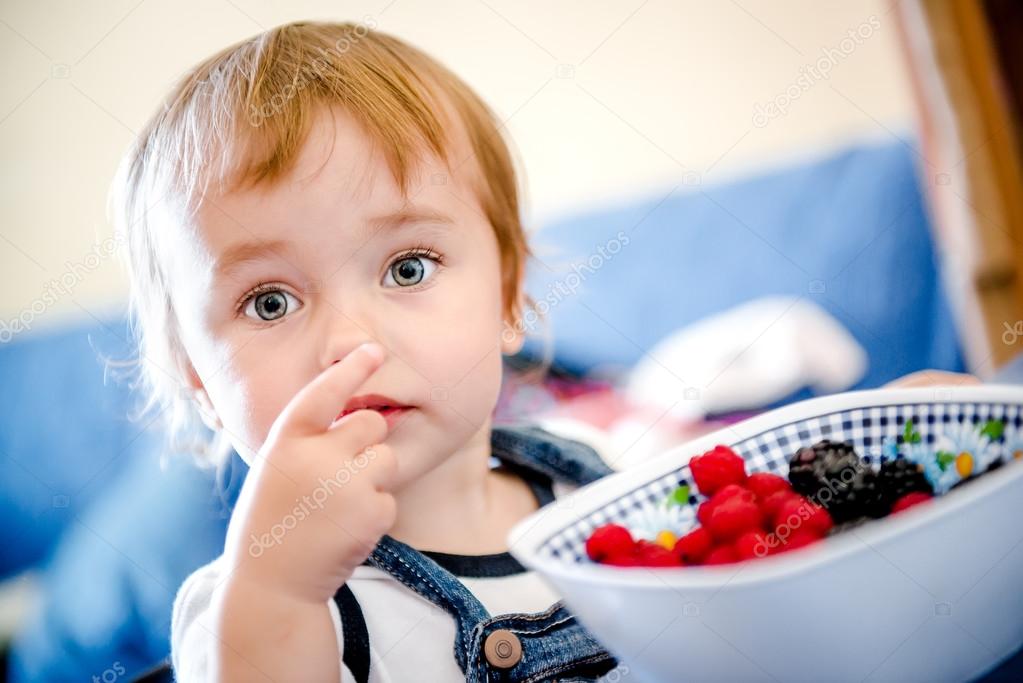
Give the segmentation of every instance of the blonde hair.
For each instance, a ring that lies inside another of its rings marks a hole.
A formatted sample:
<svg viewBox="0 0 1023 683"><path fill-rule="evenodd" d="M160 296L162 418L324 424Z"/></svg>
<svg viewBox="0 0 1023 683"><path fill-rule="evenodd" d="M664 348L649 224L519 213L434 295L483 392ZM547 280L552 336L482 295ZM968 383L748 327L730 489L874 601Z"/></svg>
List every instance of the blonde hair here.
<svg viewBox="0 0 1023 683"><path fill-rule="evenodd" d="M527 261L532 256L520 218L519 195L513 160L493 113L466 84L445 67L416 48L364 24L299 22L276 27L225 49L197 65L179 81L123 160L113 195L114 218L127 243L127 267L131 288L131 321L140 356L134 363L145 397L138 418L157 409L173 448L192 451L209 464L221 463L231 447L224 433L203 437L198 406L187 390L184 374L188 365L148 213L157 203L168 202L187 214L196 210L207 192L230 190L274 181L291 168L302 146L315 116L325 108L340 107L360 123L384 156L402 192L407 195L411 174L423 152L438 157L454 172L466 161L474 160L473 186L484 214L495 231L500 255L504 314L519 327L524 305L533 310L535 302L521 290ZM460 129L465 131L471 155L455 164L451 154L454 146L446 131ZM541 374L550 360L546 353Z"/></svg>

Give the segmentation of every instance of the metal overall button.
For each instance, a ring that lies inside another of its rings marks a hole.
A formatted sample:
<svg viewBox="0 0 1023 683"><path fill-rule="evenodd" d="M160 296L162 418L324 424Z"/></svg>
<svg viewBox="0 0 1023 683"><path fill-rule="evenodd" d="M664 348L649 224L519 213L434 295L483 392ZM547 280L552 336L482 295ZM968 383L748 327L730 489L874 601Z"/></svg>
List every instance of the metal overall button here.
<svg viewBox="0 0 1023 683"><path fill-rule="evenodd" d="M503 629L498 629L489 634L484 643L484 653L489 664L497 668L505 669L514 667L522 658L522 646L520 640L513 632Z"/></svg>

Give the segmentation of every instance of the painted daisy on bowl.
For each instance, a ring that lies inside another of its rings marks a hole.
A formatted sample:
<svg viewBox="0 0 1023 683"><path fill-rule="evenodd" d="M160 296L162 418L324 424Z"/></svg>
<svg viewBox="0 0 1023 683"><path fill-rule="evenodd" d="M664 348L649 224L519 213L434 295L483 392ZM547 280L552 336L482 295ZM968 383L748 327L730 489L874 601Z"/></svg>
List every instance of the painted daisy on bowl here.
<svg viewBox="0 0 1023 683"><path fill-rule="evenodd" d="M887 436L884 436L882 440L880 460L880 464L898 459L900 456L900 452L897 440Z"/></svg>
<svg viewBox="0 0 1023 683"><path fill-rule="evenodd" d="M1013 433L1005 433L1005 441L1003 445L1004 461L1009 462L1016 460L1023 460L1023 429L1018 429Z"/></svg>
<svg viewBox="0 0 1023 683"><path fill-rule="evenodd" d="M932 482L936 492L943 493L960 481L984 472L996 461L1000 459L1001 449L991 441L1002 436L1002 423L998 421L990 421L981 426L966 422L950 424L937 436L934 446L936 463L942 471L937 481Z"/></svg>
<svg viewBox="0 0 1023 683"><path fill-rule="evenodd" d="M945 477L945 469L939 463L934 448L925 442L915 426L913 420L909 420L905 426L902 445L897 447L895 440L885 437L882 448L887 458L899 457L900 452L905 459L920 466L926 478L936 493L944 493L956 482L951 480L951 475Z"/></svg>
<svg viewBox="0 0 1023 683"><path fill-rule="evenodd" d="M933 448L924 442L916 432L911 432L910 436L900 446L894 438L884 437L882 441L882 450L884 462L903 458L925 467L930 460L937 467L935 455Z"/></svg>
<svg viewBox="0 0 1023 683"><path fill-rule="evenodd" d="M967 422L950 424L936 434L934 444L929 446L924 442L912 421L907 422L904 433L902 448L903 456L922 467L936 494L943 494L961 481L985 471L994 463L1001 459L1001 450L995 442L1002 437L1003 422L993 420L980 425Z"/></svg>
<svg viewBox="0 0 1023 683"><path fill-rule="evenodd" d="M645 504L630 514L625 524L636 539L642 539L660 544L670 549L674 546L675 540L691 527L694 516L693 510L688 506L689 490L688 486L681 486L667 498L656 504Z"/></svg>

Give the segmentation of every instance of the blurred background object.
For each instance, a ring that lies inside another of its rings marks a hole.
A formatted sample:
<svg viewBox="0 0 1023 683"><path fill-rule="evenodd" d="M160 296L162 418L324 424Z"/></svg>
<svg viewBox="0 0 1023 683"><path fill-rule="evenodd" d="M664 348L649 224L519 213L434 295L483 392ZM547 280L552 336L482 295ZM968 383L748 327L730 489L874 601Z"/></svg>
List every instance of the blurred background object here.
<svg viewBox="0 0 1023 683"><path fill-rule="evenodd" d="M520 356L509 360L497 420L528 418L593 444L618 469L751 413L830 390L875 387L920 368L973 372L989 380L1023 349L1020 157L1020 12L1014 2L864 1L554 3L481 0L265 3L148 0L89 4L57 1L0 4L0 62L6 86L0 94L0 142L4 150L0 268L0 507L5 521L0 549L0 629L12 681L128 680L166 658L171 601L185 575L217 555L245 467L235 458L223 472L201 470L163 446L159 434L128 418L139 397L105 370L103 358L131 358L118 242L105 216L106 193L118 160L175 78L214 50L271 26L303 18L355 20L410 40L452 67L493 106L518 150L537 260L530 267L527 286L547 321L526 317L532 339ZM554 368L540 383L525 379L545 350L544 335L552 342ZM716 348L713 373L688 355ZM743 372L758 384L742 392Z"/></svg>
<svg viewBox="0 0 1023 683"><path fill-rule="evenodd" d="M901 43L907 58L923 147L920 172L925 181L944 265L945 275L970 368L984 376L1019 353L1016 343L1023 335L1023 214L1023 166L1021 118L1023 111L1023 6L1011 0L964 1L924 0L900 4Z"/></svg>

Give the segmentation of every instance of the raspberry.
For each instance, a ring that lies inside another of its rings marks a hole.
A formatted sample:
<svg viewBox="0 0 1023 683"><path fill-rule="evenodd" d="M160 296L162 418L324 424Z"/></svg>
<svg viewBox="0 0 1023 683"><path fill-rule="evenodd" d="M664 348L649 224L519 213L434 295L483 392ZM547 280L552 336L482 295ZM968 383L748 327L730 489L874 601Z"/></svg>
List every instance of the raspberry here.
<svg viewBox="0 0 1023 683"><path fill-rule="evenodd" d="M821 536L825 536L830 533L834 525L833 519L827 509L811 503L811 515L807 522L808 528Z"/></svg>
<svg viewBox="0 0 1023 683"><path fill-rule="evenodd" d="M748 498L753 501L755 494L747 488L739 484L728 484L717 491L711 498L720 502L726 499L737 496Z"/></svg>
<svg viewBox="0 0 1023 683"><path fill-rule="evenodd" d="M784 538L778 536L778 545L775 551L777 553L785 552L801 548L821 540L821 538L808 529L798 529L789 536Z"/></svg>
<svg viewBox="0 0 1023 683"><path fill-rule="evenodd" d="M718 506L720 503L729 498L739 496L752 503L756 504L756 497L752 492L737 484L729 484L720 489L712 496L698 507L697 513L697 517L701 524L706 526L711 510Z"/></svg>
<svg viewBox="0 0 1023 683"><path fill-rule="evenodd" d="M698 527L679 538L674 547L673 551L684 564L698 564L704 561L707 555L712 550L713 540L706 528Z"/></svg>
<svg viewBox="0 0 1023 683"><path fill-rule="evenodd" d="M702 455L693 457L689 463L693 478L699 491L704 495L711 496L723 487L729 484L741 484L746 480L745 464L742 458L726 446L720 445Z"/></svg>
<svg viewBox="0 0 1023 683"><path fill-rule="evenodd" d="M773 519L775 527L787 526L792 533L798 530L805 530L819 537L826 535L831 529L833 525L832 518L826 509L801 496L792 496L781 503Z"/></svg>
<svg viewBox="0 0 1023 683"><path fill-rule="evenodd" d="M636 546L636 555L639 566L654 567L681 566L678 557L672 552L660 545L643 540L639 540Z"/></svg>
<svg viewBox="0 0 1023 683"><path fill-rule="evenodd" d="M762 512L755 502L755 497L748 491L746 495L733 495L717 503L710 509L705 526L716 540L727 542L732 541L745 531L759 529L764 520Z"/></svg>
<svg viewBox="0 0 1023 683"><path fill-rule="evenodd" d="M768 544L768 536L762 531L758 531L749 531L744 533L738 537L732 546L737 557L743 560L756 559L764 557L772 553L774 549Z"/></svg>
<svg viewBox="0 0 1023 683"><path fill-rule="evenodd" d="M586 541L586 550L589 557L596 562L605 562L612 564L608 559L612 558L622 558L633 555L635 548L635 543L629 531L625 527L614 524L607 524L594 530Z"/></svg>
<svg viewBox="0 0 1023 683"><path fill-rule="evenodd" d="M778 490L761 500L761 509L769 519L774 520L777 516L778 508L786 501L792 498L803 498L791 490Z"/></svg>
<svg viewBox="0 0 1023 683"><path fill-rule="evenodd" d="M716 547L709 553L704 561L703 565L713 565L728 564L738 562L739 558L736 554L734 549L729 545L722 545Z"/></svg>
<svg viewBox="0 0 1023 683"><path fill-rule="evenodd" d="M892 514L896 513L918 504L930 501L933 497L930 493L916 491L904 495L894 502L891 510Z"/></svg>
<svg viewBox="0 0 1023 683"><path fill-rule="evenodd" d="M757 496L758 500L762 502L766 500L770 495L780 491L791 491L791 486L787 480L781 476L770 473L762 472L758 472L748 476L745 486Z"/></svg>

